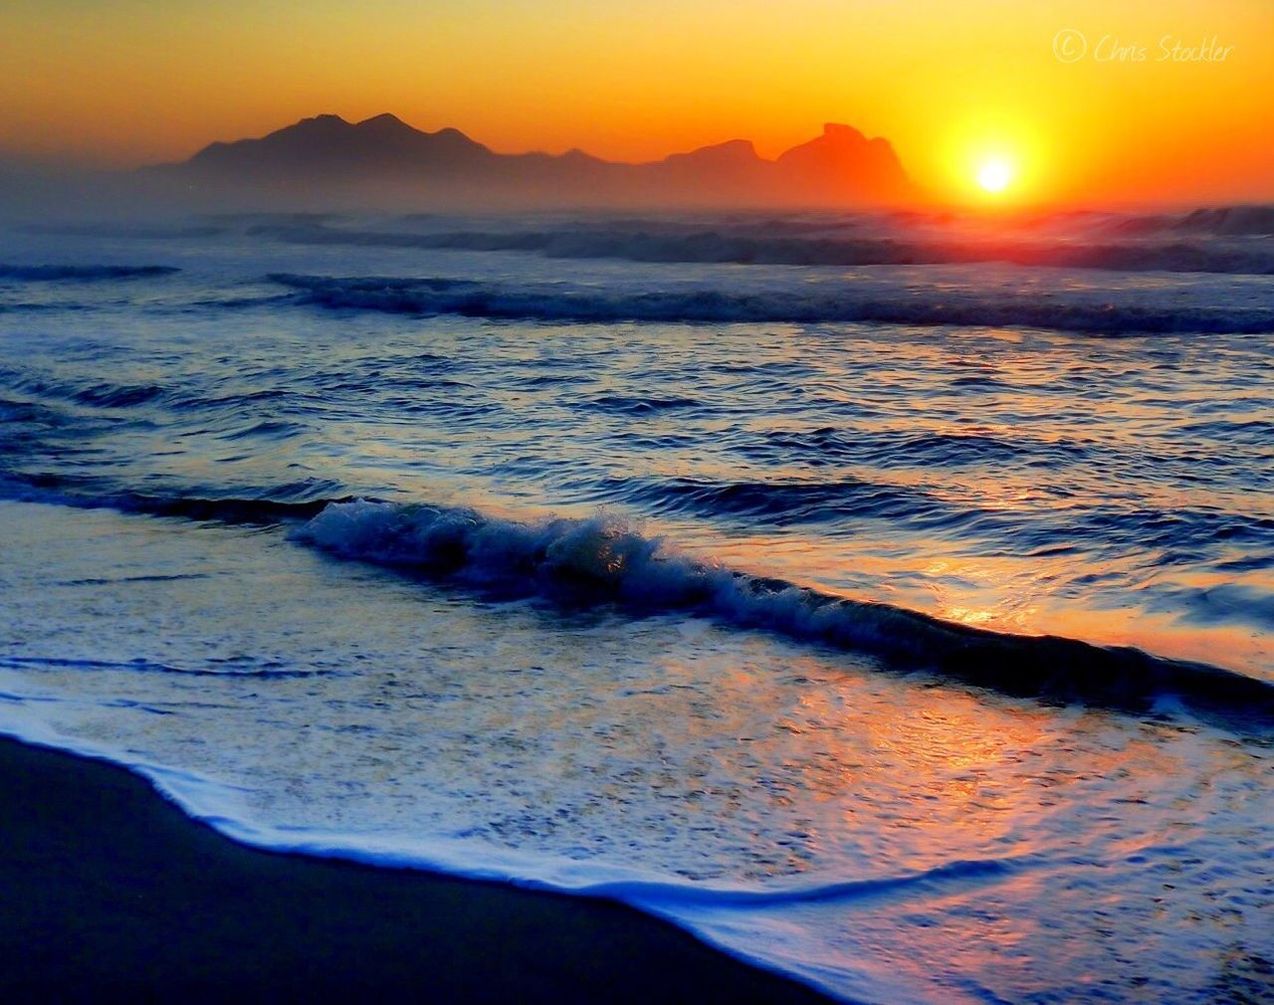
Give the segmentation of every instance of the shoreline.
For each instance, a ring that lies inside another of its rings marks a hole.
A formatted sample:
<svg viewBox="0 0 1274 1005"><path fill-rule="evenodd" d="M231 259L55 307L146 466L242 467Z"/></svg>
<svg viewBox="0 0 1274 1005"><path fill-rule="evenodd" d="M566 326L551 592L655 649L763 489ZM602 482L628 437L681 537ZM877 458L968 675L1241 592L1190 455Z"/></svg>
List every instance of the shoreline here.
<svg viewBox="0 0 1274 1005"><path fill-rule="evenodd" d="M615 901L528 890L492 882L258 849L239 844L185 815L138 774L108 762L0 736L0 885L6 902L0 920L0 994L86 1001L131 996L223 1001L230 994L253 1001L373 993L402 1000L464 1002L726 1002L825 1003L832 1000L793 980L736 960L666 922Z"/></svg>

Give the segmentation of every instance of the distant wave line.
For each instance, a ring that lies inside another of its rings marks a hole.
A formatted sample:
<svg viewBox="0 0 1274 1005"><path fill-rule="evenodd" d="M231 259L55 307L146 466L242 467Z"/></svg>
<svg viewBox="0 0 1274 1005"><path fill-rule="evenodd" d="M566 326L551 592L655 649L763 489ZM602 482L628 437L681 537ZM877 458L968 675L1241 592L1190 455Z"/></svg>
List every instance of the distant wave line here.
<svg viewBox="0 0 1274 1005"><path fill-rule="evenodd" d="M1132 237L1092 235L1087 240L955 238L902 235L788 236L776 225L777 233L732 232L729 228L686 229L580 227L542 230L524 229L420 232L343 229L308 222L304 224L261 224L249 229L251 234L304 245L531 253L559 259L611 259L650 263L705 263L800 266L951 265L1001 262L1021 266L1102 270L1274 275L1274 251L1264 242L1221 243L1189 234L1154 240L1137 231Z"/></svg>
<svg viewBox="0 0 1274 1005"><path fill-rule="evenodd" d="M917 298L866 293L846 284L833 288L774 291L728 291L710 288L639 291L612 291L552 284L514 286L441 277L336 277L274 273L267 278L296 292L296 303L337 310L365 310L426 316L443 314L500 319L571 323L604 323L620 321L683 323L851 323L1045 329L1113 335L1192 333L1274 333L1274 306L1192 307L1049 302L1024 294Z"/></svg>

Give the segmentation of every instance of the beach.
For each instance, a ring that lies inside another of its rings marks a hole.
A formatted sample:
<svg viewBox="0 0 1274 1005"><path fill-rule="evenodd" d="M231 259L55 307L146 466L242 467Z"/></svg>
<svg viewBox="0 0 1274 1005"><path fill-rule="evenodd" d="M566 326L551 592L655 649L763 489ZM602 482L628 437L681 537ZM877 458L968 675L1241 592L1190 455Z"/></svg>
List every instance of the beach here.
<svg viewBox="0 0 1274 1005"><path fill-rule="evenodd" d="M469 1002L734 1002L815 1003L827 999L786 979L738 963L671 926L619 904L514 889L510 886L261 851L236 844L184 815L143 780L118 766L7 740L0 741L0 878L5 904L0 914L0 993L10 1000L289 1000L373 995L390 1000Z"/></svg>

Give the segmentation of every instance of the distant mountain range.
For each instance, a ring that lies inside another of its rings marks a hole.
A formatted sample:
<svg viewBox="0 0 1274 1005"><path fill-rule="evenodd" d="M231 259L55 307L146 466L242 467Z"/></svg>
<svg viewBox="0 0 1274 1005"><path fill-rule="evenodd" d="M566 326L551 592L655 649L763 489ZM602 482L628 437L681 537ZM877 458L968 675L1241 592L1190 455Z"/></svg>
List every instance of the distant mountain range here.
<svg viewBox="0 0 1274 1005"><path fill-rule="evenodd" d="M559 156L542 153L499 154L452 127L427 133L387 113L356 123L331 114L308 118L259 138L213 143L185 162L144 169L147 177L198 195L244 202L266 197L273 205L394 204L605 206L723 206L778 205L841 206L900 203L914 199L914 191L889 141L868 137L848 125L826 124L821 135L770 160L760 157L750 141L734 140L639 164L606 161L575 149Z"/></svg>

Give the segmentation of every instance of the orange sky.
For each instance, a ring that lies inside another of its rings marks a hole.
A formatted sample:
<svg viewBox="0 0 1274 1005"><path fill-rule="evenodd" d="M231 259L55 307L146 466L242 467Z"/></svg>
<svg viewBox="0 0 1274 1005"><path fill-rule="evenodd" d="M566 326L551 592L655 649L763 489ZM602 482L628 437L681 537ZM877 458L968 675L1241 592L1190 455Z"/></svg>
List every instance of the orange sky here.
<svg viewBox="0 0 1274 1005"><path fill-rule="evenodd" d="M584 149L614 159L647 159L742 135L769 156L817 134L823 121L842 121L891 140L912 176L941 199L977 199L977 164L992 154L1012 161L1015 179L1002 198L1020 202L1124 202L1274 199L1274 2L1270 0L1077 0L1055 3L955 0L569 0L310 1L6 0L0 11L0 152L123 165L184 158L210 140L256 135L325 110L356 120L387 110L424 129L454 125L499 151ZM1194 48L1214 38L1216 49L1163 60L1162 41Z"/></svg>

